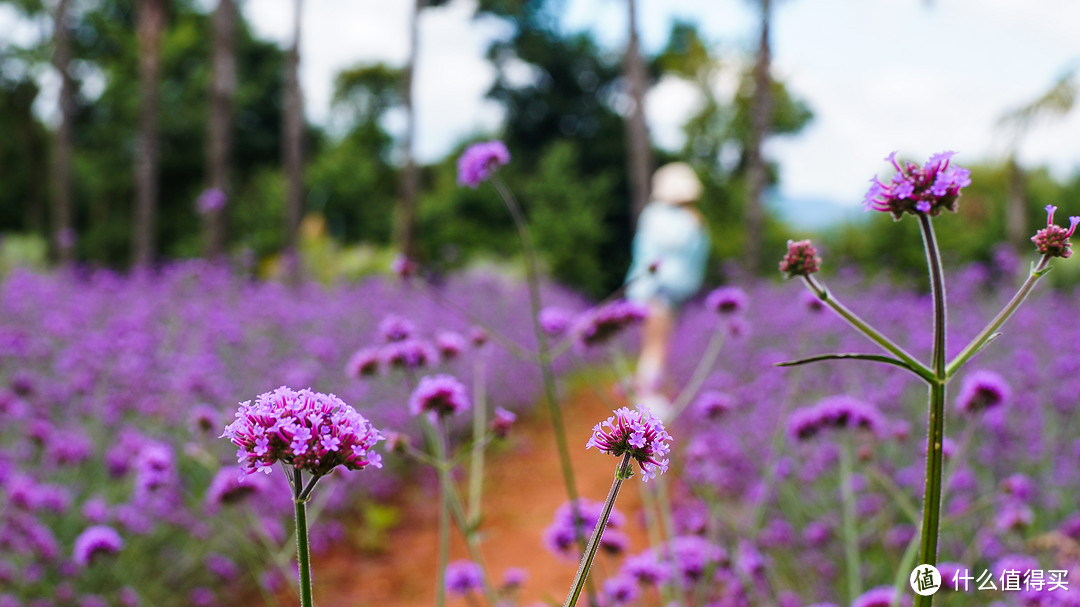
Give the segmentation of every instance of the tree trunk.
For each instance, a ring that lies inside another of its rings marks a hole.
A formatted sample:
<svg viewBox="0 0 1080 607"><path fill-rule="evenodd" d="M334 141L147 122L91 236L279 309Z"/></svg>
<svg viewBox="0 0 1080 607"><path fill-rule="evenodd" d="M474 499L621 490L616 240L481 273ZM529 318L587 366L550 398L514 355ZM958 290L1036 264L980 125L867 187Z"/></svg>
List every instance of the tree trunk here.
<svg viewBox="0 0 1080 607"><path fill-rule="evenodd" d="M237 8L234 0L220 0L213 16L213 68L211 90L211 103L207 139L208 144L207 167L210 188L220 190L227 197L232 194L231 183L233 147L233 122L236 85L236 58L234 41L236 30ZM225 206L208 210L204 220L206 233L204 254L207 258L214 259L221 256L225 248L226 218Z"/></svg>
<svg viewBox="0 0 1080 607"><path fill-rule="evenodd" d="M404 171L402 176L400 204L398 208L396 227L396 243L400 252L411 260L415 255L415 231L416 201L419 189L419 176L414 157L415 126L416 122L414 99L414 84L418 54L419 38L419 21L423 0L414 0L409 29L409 51L403 74L403 99L406 116L406 126L403 141Z"/></svg>
<svg viewBox="0 0 1080 607"><path fill-rule="evenodd" d="M1008 171L1009 189L1006 205L1005 214L1006 237L1009 243L1019 251L1030 246L1029 236L1026 219L1025 173L1017 162L1015 155L1011 155L1007 164Z"/></svg>
<svg viewBox="0 0 1080 607"><path fill-rule="evenodd" d="M159 172L159 127L158 123L161 44L164 31L167 0L140 0L138 7L138 32L140 95L140 111L138 140L136 149L135 180L134 262L136 266L146 266L153 262L156 251L156 213L158 204Z"/></svg>
<svg viewBox="0 0 1080 607"><path fill-rule="evenodd" d="M745 230L746 238L744 250L746 268L752 272L761 269L761 246L764 235L764 222L765 216L763 198L764 191L767 184L767 173L762 151L762 147L769 128L772 111L771 79L770 72L771 53L769 35L771 15L770 0L761 0L761 30L758 52L753 74L754 84L751 115L751 130L747 150L747 201Z"/></svg>
<svg viewBox="0 0 1080 607"><path fill-rule="evenodd" d="M653 164L652 153L644 110L644 100L647 84L647 75L644 63L639 51L635 0L627 0L629 21L629 36L623 64L624 73L632 106L625 123L628 149L628 166L631 200L631 216L634 223L649 199L649 187Z"/></svg>
<svg viewBox="0 0 1080 607"><path fill-rule="evenodd" d="M54 152L53 173L53 227L52 234L57 258L62 265L70 264L73 256L74 234L72 223L72 169L74 94L74 83L69 70L72 57L70 34L67 19L69 0L59 0L55 10L54 21L54 66L61 78L61 86L59 99L60 121Z"/></svg>
<svg viewBox="0 0 1080 607"><path fill-rule="evenodd" d="M285 97L283 111L283 161L287 180L286 221L287 238L284 259L286 275L295 285L301 278L301 267L298 250L300 224L304 207L303 134L304 126L302 94L299 79L299 53L302 19L302 0L294 0L294 32L293 43L287 53L286 62Z"/></svg>

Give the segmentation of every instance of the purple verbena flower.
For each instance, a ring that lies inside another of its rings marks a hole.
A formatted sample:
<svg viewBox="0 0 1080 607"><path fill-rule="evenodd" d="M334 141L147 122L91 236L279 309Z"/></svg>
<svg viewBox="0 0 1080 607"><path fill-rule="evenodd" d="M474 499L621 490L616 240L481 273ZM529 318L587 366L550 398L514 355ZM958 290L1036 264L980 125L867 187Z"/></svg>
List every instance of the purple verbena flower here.
<svg viewBox="0 0 1080 607"><path fill-rule="evenodd" d="M547 307L539 311L538 320L542 330L548 335L557 336L563 334L569 327L572 321L572 314L568 311L562 308L552 307Z"/></svg>
<svg viewBox="0 0 1080 607"><path fill-rule="evenodd" d="M809 240L794 241L790 240L787 243L788 251L779 266L780 271L786 274L789 279L797 276L808 276L819 271L821 262L816 249Z"/></svg>
<svg viewBox="0 0 1080 607"><path fill-rule="evenodd" d="M273 463L280 462L323 476L339 465L358 471L368 466L381 467L381 456L372 449L382 437L369 421L335 395L319 393L306 389L298 391L282 386L276 390L259 395L256 400L241 403L235 419L221 434L238 447L238 462L247 475L259 471L269 473ZM339 441L333 449L326 447L325 437L335 437Z"/></svg>
<svg viewBox="0 0 1080 607"><path fill-rule="evenodd" d="M500 438L505 438L508 434L511 427L517 418L516 414L501 407L496 407L494 411L494 416L489 426L495 435Z"/></svg>
<svg viewBox="0 0 1080 607"><path fill-rule="evenodd" d="M1047 227L1039 230L1031 239L1035 244L1038 252L1045 256L1067 258L1072 255L1070 238L1074 233L1080 221L1080 216L1070 216L1070 226L1067 230L1053 223L1053 216L1058 207L1051 205L1047 205L1046 210L1048 214Z"/></svg>
<svg viewBox="0 0 1080 607"><path fill-rule="evenodd" d="M426 412L433 422L439 417L455 415L465 412L471 407L471 403L467 395L465 386L453 376L442 374L439 375L423 377L409 399L409 410L412 415L417 416Z"/></svg>
<svg viewBox="0 0 1080 607"><path fill-rule="evenodd" d="M483 572L480 566L470 560L459 560L447 564L445 572L445 588L451 594L464 596L473 591L478 591L482 588L484 579Z"/></svg>
<svg viewBox="0 0 1080 607"><path fill-rule="evenodd" d="M672 538L662 550L663 558L669 562L683 588L689 589L704 580L705 575L711 568L714 572L717 568L730 566L730 558L725 550L702 537L694 535L685 535Z"/></svg>
<svg viewBox="0 0 1080 607"><path fill-rule="evenodd" d="M620 570L620 574L630 576L643 586L657 586L668 580L671 576L671 571L668 563L659 561L656 550L649 549L639 554L627 557Z"/></svg>
<svg viewBox="0 0 1080 607"><path fill-rule="evenodd" d="M579 321L581 327L580 332L580 337L583 343L588 346L597 345L608 341L623 329L633 324L639 323L645 319L648 312L644 304L621 300L609 303L584 313Z"/></svg>
<svg viewBox="0 0 1080 607"><path fill-rule="evenodd" d="M806 440L829 428L851 428L864 429L876 434L884 427L884 420L878 410L873 405L849 396L840 395L822 399L814 405L796 410L790 416L788 426L790 435L797 440Z"/></svg>
<svg viewBox="0 0 1080 607"><path fill-rule="evenodd" d="M603 588L604 595L609 601L603 604L615 607L631 604L637 599L640 593L636 580L632 577L624 575L617 575L604 581Z"/></svg>
<svg viewBox="0 0 1080 607"><path fill-rule="evenodd" d="M408 320L399 316L391 314L382 319L379 325L378 332L385 342L398 342L403 341L413 336L416 332L416 328L414 324Z"/></svg>
<svg viewBox="0 0 1080 607"><path fill-rule="evenodd" d="M196 202L196 206L197 212L201 215L205 215L224 208L227 201L227 196L223 191L217 188L210 188L201 193Z"/></svg>
<svg viewBox="0 0 1080 607"><path fill-rule="evenodd" d="M890 586L879 586L868 591L859 596L851 603L851 607L891 607L896 597L896 591L894 587ZM901 605L910 605L910 599L905 596L901 598Z"/></svg>
<svg viewBox="0 0 1080 607"><path fill-rule="evenodd" d="M455 358L463 353L467 347L468 342L460 333L449 331L441 331L435 335L435 346L444 360L450 360Z"/></svg>
<svg viewBox="0 0 1080 607"><path fill-rule="evenodd" d="M504 571L502 584L505 589L517 588L523 585L528 578L528 572L524 569L516 567L511 567Z"/></svg>
<svg viewBox="0 0 1080 607"><path fill-rule="evenodd" d="M956 400L956 407L961 413L974 414L1001 405L1010 398L1011 391L1008 385L1000 375L992 371L979 369L965 376Z"/></svg>
<svg viewBox="0 0 1080 607"><path fill-rule="evenodd" d="M544 542L549 551L559 556L569 559L576 559L580 557L578 550L577 539L579 533L587 537L598 524L603 508L603 503L579 497L576 503L580 520L575 531L575 518L571 502L565 502L556 510L552 524L545 529ZM610 554L617 554L625 550L628 540L620 530L626 523L626 516L616 509L612 509L601 537L601 549Z"/></svg>
<svg viewBox="0 0 1080 607"><path fill-rule="evenodd" d="M458 184L475 188L488 179L501 166L508 164L510 160L510 155L504 143L497 140L486 142L478 143L468 147L458 160Z"/></svg>
<svg viewBox="0 0 1080 607"><path fill-rule="evenodd" d="M383 364L388 368L393 369L414 370L437 363L439 356L435 347L425 340L411 338L401 341L390 342L380 347L379 356Z"/></svg>
<svg viewBox="0 0 1080 607"><path fill-rule="evenodd" d="M111 527L102 525L95 525L87 528L77 537L74 544L73 559L76 564L83 567L87 566L94 558L100 555L108 556L118 553L124 547L124 541L116 530Z"/></svg>
<svg viewBox="0 0 1080 607"><path fill-rule="evenodd" d="M380 358L380 350L373 347L365 347L357 351L351 356L346 365L345 371L348 376L353 377L371 376L377 374L379 368Z"/></svg>
<svg viewBox="0 0 1080 607"><path fill-rule="evenodd" d="M721 315L731 315L745 311L748 305L748 297L744 290L737 287L721 287L710 292L706 298L706 308Z"/></svg>
<svg viewBox="0 0 1080 607"><path fill-rule="evenodd" d="M734 399L729 394L711 389L700 394L695 401L693 407L703 418L713 420L721 418L735 409L736 404Z"/></svg>
<svg viewBox="0 0 1080 607"><path fill-rule="evenodd" d="M923 213L935 217L944 209L955 212L960 190L971 184L970 171L952 164L951 159L955 153L950 151L933 155L923 167L911 162L899 163L894 152L886 158L897 170L888 184L875 177L871 179L871 186L863 200L864 209L891 213L897 221L905 212L913 214Z"/></svg>
<svg viewBox="0 0 1080 607"><path fill-rule="evenodd" d="M213 511L221 505L236 504L265 491L268 487L265 477L245 475L239 468L228 466L219 470L211 481L206 493L205 502L209 510ZM267 436L257 437L254 452L257 456L266 456L269 452L269 440Z"/></svg>
<svg viewBox="0 0 1080 607"><path fill-rule="evenodd" d="M633 411L626 406L614 411L614 415L594 427L592 435L586 445L586 449L595 446L600 452L619 457L626 453L638 462L645 482L659 474L667 471L669 461L667 457L670 451L669 442L671 438L660 419L648 409L642 408Z"/></svg>

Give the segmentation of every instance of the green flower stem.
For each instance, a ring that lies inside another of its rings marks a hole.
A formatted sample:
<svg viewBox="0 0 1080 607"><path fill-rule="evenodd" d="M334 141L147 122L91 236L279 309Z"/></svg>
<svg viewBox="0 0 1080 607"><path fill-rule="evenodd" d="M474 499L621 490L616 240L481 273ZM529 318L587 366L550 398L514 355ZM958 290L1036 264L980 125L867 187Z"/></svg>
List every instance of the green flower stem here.
<svg viewBox="0 0 1080 607"><path fill-rule="evenodd" d="M909 542L907 547L901 558L894 582L895 593L890 607L900 607L902 599L905 595L906 590L910 573L914 569L917 550L919 545L917 536L913 536Z"/></svg>
<svg viewBox="0 0 1080 607"><path fill-rule="evenodd" d="M482 440L486 431L486 394L484 380L484 361L479 356L473 366L473 390L474 400L473 405L472 446L470 456L468 519L470 528L475 527L480 522L483 490L484 458L486 442Z"/></svg>
<svg viewBox="0 0 1080 607"><path fill-rule="evenodd" d="M721 325L713 332L704 354L689 381L672 404L672 419L676 419L688 405L693 397L697 394L713 367L721 351L725 341L726 335L725 327Z"/></svg>
<svg viewBox="0 0 1080 607"><path fill-rule="evenodd" d="M883 335L859 317L831 295L823 284L819 283L813 276L804 276L803 280L808 287L820 300L831 308L857 330L886 350L909 365L914 372L928 382L936 381L934 374L930 369L888 338Z"/></svg>
<svg viewBox="0 0 1080 607"><path fill-rule="evenodd" d="M852 481L853 473L853 465L850 444L845 440L840 449L839 467L840 473L840 488L842 500L842 530L844 538L845 561L847 578L848 600L853 601L862 593L860 569L861 560L859 551L857 521L855 509L855 498Z"/></svg>
<svg viewBox="0 0 1080 607"><path fill-rule="evenodd" d="M577 603L583 588L606 526L623 481L632 474L630 461L632 456L626 452L616 469L615 477L608 495L605 501L600 517L584 551L582 559L563 607L574 607Z"/></svg>
<svg viewBox="0 0 1080 607"><path fill-rule="evenodd" d="M307 513L306 508L307 498L302 497L302 471L295 467L292 481L296 526L297 553L298 559L301 607L313 607L310 560L308 540Z"/></svg>
<svg viewBox="0 0 1080 607"><path fill-rule="evenodd" d="M440 502L438 540L437 580L436 597L436 607L444 607L446 598L445 577L449 554L450 543L449 514L449 492L451 488L452 479L449 468L446 464L447 456L447 448L440 420L433 424L433 437L437 460L439 462L438 471L440 491Z"/></svg>
<svg viewBox="0 0 1080 607"><path fill-rule="evenodd" d="M454 485L450 485L448 493L450 512L456 525L464 538L470 559L480 567L483 573L482 585L486 599L491 607L498 604L497 596L491 585L491 579L486 562L480 549L480 539L477 524L469 521L466 517L466 511L461 497Z"/></svg>
<svg viewBox="0 0 1080 607"><path fill-rule="evenodd" d="M1050 268L1050 256L1044 255L1036 265L1032 267L1027 278L1011 299L1004 307L976 337L946 366L945 377L951 377L993 337L995 333L1016 310L1026 298L1036 283Z"/></svg>
<svg viewBox="0 0 1080 607"><path fill-rule="evenodd" d="M491 182L497 190L513 220L521 243L525 259L532 325L539 349L538 359L542 374L547 406L552 421L562 475L570 502L573 518L579 523L574 526L580 544L584 550L585 540L583 532L580 528L581 515L578 503L578 494L565 433L565 428L560 410L550 351L547 337L539 323L539 314L541 306L538 264L530 233L521 209L512 193L497 174L491 177Z"/></svg>
<svg viewBox="0 0 1080 607"><path fill-rule="evenodd" d="M919 564L936 565L940 517L943 458L942 447L944 436L944 408L946 392L946 321L944 280L939 251L930 218L923 213L919 217L931 280L931 291L934 307L932 365L936 380L929 387L929 403L925 486L919 558ZM931 607L934 595L917 596L916 607Z"/></svg>

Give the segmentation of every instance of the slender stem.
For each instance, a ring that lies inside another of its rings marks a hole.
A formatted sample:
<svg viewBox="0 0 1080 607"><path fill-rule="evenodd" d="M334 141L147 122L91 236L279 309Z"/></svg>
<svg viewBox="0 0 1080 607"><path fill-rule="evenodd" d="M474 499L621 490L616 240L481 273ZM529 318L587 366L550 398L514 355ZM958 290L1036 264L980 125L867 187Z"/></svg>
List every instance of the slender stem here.
<svg viewBox="0 0 1080 607"><path fill-rule="evenodd" d="M902 603L910 572L914 569L916 554L918 547L918 538L913 536L909 542L907 547L901 558L894 582L895 593L890 607L900 607Z"/></svg>
<svg viewBox="0 0 1080 607"><path fill-rule="evenodd" d="M677 397L672 405L672 419L676 419L688 405L691 399L697 394L713 367L721 351L725 341L726 335L725 327L721 326L716 329L711 337L704 354L689 381Z"/></svg>
<svg viewBox="0 0 1080 607"><path fill-rule="evenodd" d="M926 483L924 497L919 559L920 564L936 565L940 514L943 458L942 445L944 437L944 408L946 389L946 323L944 279L940 256L930 217L920 213L919 218L930 273L931 291L934 307L932 366L937 381L930 383L928 421L926 467ZM926 607L932 605L933 595L917 597L916 607Z"/></svg>
<svg viewBox="0 0 1080 607"><path fill-rule="evenodd" d="M827 289L812 276L804 276L803 279L805 283L818 298L831 308L857 330L886 350L910 365L913 371L928 382L935 381L934 373L921 362L916 359L893 341L883 335L859 317L831 295Z"/></svg>
<svg viewBox="0 0 1080 607"><path fill-rule="evenodd" d="M473 384L474 401L473 406L473 442L470 455L468 518L470 527L478 525L481 515L481 505L483 490L484 456L486 442L481 440L486 430L486 394L484 380L484 361L479 354L473 366L474 379Z"/></svg>
<svg viewBox="0 0 1080 607"><path fill-rule="evenodd" d="M296 526L297 554L298 558L300 589L301 607L313 607L307 521L306 498L301 497L302 472L299 468L295 468L292 485L293 492Z"/></svg>
<svg viewBox="0 0 1080 607"><path fill-rule="evenodd" d="M1027 278L1008 303L1004 307L990 322L947 366L945 372L946 377L952 377L966 361L975 355L1015 311L1026 298L1035 284L1046 272L1050 267L1050 256L1044 255L1036 266L1031 269Z"/></svg>
<svg viewBox="0 0 1080 607"><path fill-rule="evenodd" d="M512 193L497 174L492 176L491 181L497 190L513 220L521 243L526 264L526 277L528 285L531 319L538 346L538 359L542 374L547 406L552 421L562 475L571 506L572 515L577 523L574 527L579 544L584 548L585 538L580 526L582 519L578 502L578 494L565 433L565 428L559 406L550 350L546 335L539 323L539 314L541 306L539 276L537 258L528 227L520 207Z"/></svg>
<svg viewBox="0 0 1080 607"><path fill-rule="evenodd" d="M491 577L485 560L479 546L480 539L476 525L468 521L463 501L455 486L451 484L448 492L450 513L455 523L465 540L470 559L480 567L483 573L482 587L489 606L494 606L498 604L496 593L491 585Z"/></svg>
<svg viewBox="0 0 1080 607"><path fill-rule="evenodd" d="M862 593L860 569L861 561L859 551L857 521L855 509L855 499L852 480L853 472L852 457L849 444L846 440L841 446L839 463L840 471L840 486L842 501L842 521L849 601L853 601Z"/></svg>
<svg viewBox="0 0 1080 607"><path fill-rule="evenodd" d="M441 420L434 422L434 440L437 460L439 464L438 468L440 492L440 506L439 517L436 603L437 607L444 607L446 598L445 577L449 554L450 541L449 500L448 496L452 479L449 468L446 463L447 457L447 447L443 432Z"/></svg>
<svg viewBox="0 0 1080 607"><path fill-rule="evenodd" d="M615 477L608 495L606 499L599 519L585 550L573 583L563 607L574 607L577 603L583 588L600 542L601 537L606 527L611 512L624 479L630 475L630 453L626 452L616 469Z"/></svg>

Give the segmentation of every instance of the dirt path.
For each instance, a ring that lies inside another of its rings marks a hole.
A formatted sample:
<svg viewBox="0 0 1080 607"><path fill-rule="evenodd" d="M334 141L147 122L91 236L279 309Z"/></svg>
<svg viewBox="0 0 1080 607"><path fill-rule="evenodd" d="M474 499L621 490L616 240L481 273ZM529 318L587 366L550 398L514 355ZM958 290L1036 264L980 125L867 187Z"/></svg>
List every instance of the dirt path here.
<svg viewBox="0 0 1080 607"><path fill-rule="evenodd" d="M484 542L482 548L490 571L497 584L508 566L525 568L529 576L521 591L519 605L531 605L539 601L561 603L574 576L578 562L560 560L543 547L544 529L551 523L555 510L567 499L546 407L540 406L513 428L509 446L488 459L484 502ZM429 607L435 604L438 497L433 492L416 487L407 491L400 525L390 533L385 553L377 555L357 555L342 546L313 562L316 602L325 607ZM607 496L617 459L584 448L594 424L612 414L609 407L587 389L579 392L563 409L578 490L582 496L599 502ZM616 507L627 515L631 552L641 551L648 543L637 515L641 506L640 482L637 477L623 485ZM455 529L450 560L466 558L466 549ZM448 606L467 604L460 598L448 598Z"/></svg>

